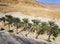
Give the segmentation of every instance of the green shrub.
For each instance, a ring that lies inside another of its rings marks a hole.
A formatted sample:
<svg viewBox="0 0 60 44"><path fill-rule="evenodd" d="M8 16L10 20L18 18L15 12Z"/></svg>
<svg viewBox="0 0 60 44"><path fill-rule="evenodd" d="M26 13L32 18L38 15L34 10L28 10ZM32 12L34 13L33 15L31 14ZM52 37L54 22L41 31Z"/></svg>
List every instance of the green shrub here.
<svg viewBox="0 0 60 44"><path fill-rule="evenodd" d="M8 30L8 32L13 33L13 30Z"/></svg>
<svg viewBox="0 0 60 44"><path fill-rule="evenodd" d="M0 31L6 30L2 28L1 27Z"/></svg>
<svg viewBox="0 0 60 44"><path fill-rule="evenodd" d="M51 38L55 41L55 39L56 37Z"/></svg>
<svg viewBox="0 0 60 44"><path fill-rule="evenodd" d="M49 42L53 42L51 40L47 40Z"/></svg>
<svg viewBox="0 0 60 44"><path fill-rule="evenodd" d="M53 36L56 37L57 37L58 34L57 33L53 33Z"/></svg>

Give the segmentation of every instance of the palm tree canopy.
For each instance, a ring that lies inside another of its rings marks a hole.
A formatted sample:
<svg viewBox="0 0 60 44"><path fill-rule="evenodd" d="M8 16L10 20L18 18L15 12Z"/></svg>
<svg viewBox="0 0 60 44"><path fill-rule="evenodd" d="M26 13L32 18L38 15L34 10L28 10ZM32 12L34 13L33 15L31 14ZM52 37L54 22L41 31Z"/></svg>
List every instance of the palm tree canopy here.
<svg viewBox="0 0 60 44"><path fill-rule="evenodd" d="M37 19L33 19L32 22L36 24L39 24L40 22L41 21Z"/></svg>
<svg viewBox="0 0 60 44"><path fill-rule="evenodd" d="M5 15L6 19L6 20L8 23L12 23L13 16L9 15Z"/></svg>
<svg viewBox="0 0 60 44"><path fill-rule="evenodd" d="M6 19L10 19L14 17L10 15L5 15Z"/></svg>
<svg viewBox="0 0 60 44"><path fill-rule="evenodd" d="M29 26L29 22L28 18L21 19L23 20L24 26L23 24L24 29L27 29Z"/></svg>
<svg viewBox="0 0 60 44"><path fill-rule="evenodd" d="M40 33L43 34L47 31L49 27L47 22L41 22L41 27L40 25L41 29L40 27Z"/></svg>
<svg viewBox="0 0 60 44"><path fill-rule="evenodd" d="M33 22L32 29L33 31L37 30L35 31L39 31L40 25L39 26L40 20L36 19L33 19L32 22Z"/></svg>
<svg viewBox="0 0 60 44"><path fill-rule="evenodd" d="M50 28L49 28L48 32L52 34L54 37L58 37L57 36L59 32L59 27L55 22L49 21Z"/></svg>
<svg viewBox="0 0 60 44"><path fill-rule="evenodd" d="M16 26L20 25L21 20L18 18L13 18L13 24Z"/></svg>
<svg viewBox="0 0 60 44"><path fill-rule="evenodd" d="M5 17L2 17L2 19L5 23Z"/></svg>
<svg viewBox="0 0 60 44"><path fill-rule="evenodd" d="M58 28L59 33L60 35L60 28Z"/></svg>
<svg viewBox="0 0 60 44"><path fill-rule="evenodd" d="M53 26L55 23L54 21L48 21L49 25Z"/></svg>
<svg viewBox="0 0 60 44"><path fill-rule="evenodd" d="M28 18L24 18L23 21L24 23L28 23L29 22Z"/></svg>

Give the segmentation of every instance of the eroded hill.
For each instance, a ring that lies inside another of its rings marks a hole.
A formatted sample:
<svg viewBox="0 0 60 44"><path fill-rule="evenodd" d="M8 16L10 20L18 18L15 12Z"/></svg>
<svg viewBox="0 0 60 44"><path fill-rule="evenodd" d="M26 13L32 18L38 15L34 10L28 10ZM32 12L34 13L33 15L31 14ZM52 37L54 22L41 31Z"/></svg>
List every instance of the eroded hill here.
<svg viewBox="0 0 60 44"><path fill-rule="evenodd" d="M20 12L26 15L30 15L44 17L48 17L59 18L60 20L60 5L50 4L46 4L40 3L35 0L1 0L0 3L0 12L6 12L4 13L9 12Z"/></svg>

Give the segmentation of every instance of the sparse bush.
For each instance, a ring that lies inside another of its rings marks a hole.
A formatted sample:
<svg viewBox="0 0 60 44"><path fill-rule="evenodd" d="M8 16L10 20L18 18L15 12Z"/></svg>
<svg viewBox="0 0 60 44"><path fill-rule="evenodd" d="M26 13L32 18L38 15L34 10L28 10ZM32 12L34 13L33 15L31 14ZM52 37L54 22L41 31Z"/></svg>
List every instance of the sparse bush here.
<svg viewBox="0 0 60 44"><path fill-rule="evenodd" d="M51 42L51 40L46 40L49 42Z"/></svg>
<svg viewBox="0 0 60 44"><path fill-rule="evenodd" d="M55 41L55 37L51 38Z"/></svg>
<svg viewBox="0 0 60 44"><path fill-rule="evenodd" d="M8 30L8 32L13 33L13 30Z"/></svg>
<svg viewBox="0 0 60 44"><path fill-rule="evenodd" d="M6 30L2 28L1 27L0 31Z"/></svg>

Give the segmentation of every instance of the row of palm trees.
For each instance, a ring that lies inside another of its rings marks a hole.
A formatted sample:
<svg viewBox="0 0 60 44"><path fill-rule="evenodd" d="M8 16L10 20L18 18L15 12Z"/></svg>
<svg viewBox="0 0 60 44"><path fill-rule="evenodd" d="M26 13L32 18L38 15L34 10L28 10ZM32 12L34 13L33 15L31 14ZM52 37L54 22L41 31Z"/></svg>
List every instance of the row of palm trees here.
<svg viewBox="0 0 60 44"><path fill-rule="evenodd" d="M39 35L45 34L45 32L48 36L48 38L49 42L52 35L54 40L55 40L55 39L58 35L60 32L59 26L54 22L53 21L43 22L37 19L32 19L32 21L31 19L32 23L30 23L28 18L21 19L24 20L22 21L21 22L20 18L17 18L10 15L5 15L5 17L2 17L2 20L4 24L4 26L7 25L9 26L9 31L13 25L14 26L16 27L16 33L19 34L20 32L28 30L28 34L27 32L26 35L27 37L29 33L32 32L36 33L36 37L35 38L37 39ZM18 32L18 28L20 28L20 27L24 28L22 30Z"/></svg>

